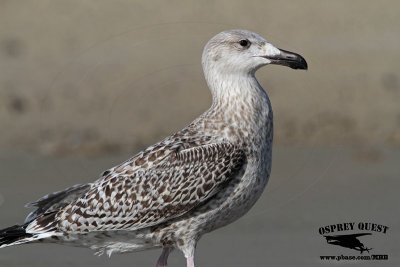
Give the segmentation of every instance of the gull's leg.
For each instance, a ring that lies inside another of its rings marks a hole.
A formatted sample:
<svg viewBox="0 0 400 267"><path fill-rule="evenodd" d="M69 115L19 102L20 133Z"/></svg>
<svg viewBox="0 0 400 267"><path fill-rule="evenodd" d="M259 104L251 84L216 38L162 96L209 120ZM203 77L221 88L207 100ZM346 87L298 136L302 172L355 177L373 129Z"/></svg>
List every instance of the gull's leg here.
<svg viewBox="0 0 400 267"><path fill-rule="evenodd" d="M194 257L192 256L190 257L185 258L187 259L187 267L195 267L194 262Z"/></svg>
<svg viewBox="0 0 400 267"><path fill-rule="evenodd" d="M197 241L196 238L189 238L185 241L187 242L182 242L182 244L178 244L178 248L182 251L186 259L187 263L187 267L195 267L194 261L194 257L196 245Z"/></svg>
<svg viewBox="0 0 400 267"><path fill-rule="evenodd" d="M157 263L156 267L167 267L167 263L168 257L171 252L174 249L170 247L166 247L164 248L163 248L162 252L157 262Z"/></svg>

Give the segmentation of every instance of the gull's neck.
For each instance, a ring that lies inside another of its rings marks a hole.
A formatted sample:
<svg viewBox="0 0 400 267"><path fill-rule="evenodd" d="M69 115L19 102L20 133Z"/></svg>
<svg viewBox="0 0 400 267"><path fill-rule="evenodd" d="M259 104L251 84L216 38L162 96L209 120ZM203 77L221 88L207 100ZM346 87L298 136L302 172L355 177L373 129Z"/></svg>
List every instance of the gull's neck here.
<svg viewBox="0 0 400 267"><path fill-rule="evenodd" d="M212 98L213 102L210 110L212 113L219 114L228 120L241 118L248 120L249 123L253 122L256 123L258 119L263 116L268 117L268 114L272 112L270 102L267 94L258 82L254 74L255 73L225 73L212 70L210 71L205 71L205 77L210 90L212 94ZM262 119L260 123L264 122L266 120Z"/></svg>
<svg viewBox="0 0 400 267"><path fill-rule="evenodd" d="M273 115L269 98L267 94L258 82L253 73L247 74L227 74L213 73L207 72L205 76L213 98L213 102L211 107L208 111L204 113L201 119L208 123L204 123L205 130L216 134L224 138L233 142L239 142L249 144L245 146L249 153L256 153L264 151L270 153L270 148L272 144L273 134Z"/></svg>

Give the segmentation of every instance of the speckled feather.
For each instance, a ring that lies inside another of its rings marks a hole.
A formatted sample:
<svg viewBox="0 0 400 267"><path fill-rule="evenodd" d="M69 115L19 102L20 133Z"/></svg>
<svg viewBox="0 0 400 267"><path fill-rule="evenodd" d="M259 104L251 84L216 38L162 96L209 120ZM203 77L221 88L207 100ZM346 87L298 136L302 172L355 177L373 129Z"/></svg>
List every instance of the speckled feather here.
<svg viewBox="0 0 400 267"><path fill-rule="evenodd" d="M126 230L133 230L155 225L184 214L214 195L222 185L230 179L245 163L245 156L242 150L229 143L219 143L182 149L183 146L172 148L161 144L141 155L136 156L129 161L111 170L107 171L106 175L91 185L85 194L61 209L50 223L57 231L79 233L95 231ZM28 227L29 232L40 232L51 227L41 221L48 221L39 217L36 222Z"/></svg>
<svg viewBox="0 0 400 267"><path fill-rule="evenodd" d="M272 62L267 56L274 58L281 52L257 34L243 30L232 30L218 34L208 42L203 51L202 64L206 80L213 97L212 107L182 130L139 153L123 163L104 172L98 180L92 183L74 186L62 191L50 194L28 205L37 209L28 215L24 225L7 228L0 232L0 247L31 242L53 242L93 248L97 254L134 251L152 248L165 247L156 266L165 266L168 255L173 248L179 248L188 260L188 266L194 266L193 256L196 244L202 235L232 222L246 213L258 199L266 186L271 169L273 129L273 114L268 96L256 79L254 74L257 69ZM301 63L306 67L305 59Z"/></svg>

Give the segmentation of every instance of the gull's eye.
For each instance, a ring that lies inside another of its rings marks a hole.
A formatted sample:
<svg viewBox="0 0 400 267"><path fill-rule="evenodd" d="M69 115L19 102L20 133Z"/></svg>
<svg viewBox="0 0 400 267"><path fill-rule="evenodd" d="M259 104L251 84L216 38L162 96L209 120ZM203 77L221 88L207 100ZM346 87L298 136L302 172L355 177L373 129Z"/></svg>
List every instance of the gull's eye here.
<svg viewBox="0 0 400 267"><path fill-rule="evenodd" d="M242 47L246 47L246 48L250 46L250 44L251 44L249 40L245 39L241 40L240 39L239 43Z"/></svg>

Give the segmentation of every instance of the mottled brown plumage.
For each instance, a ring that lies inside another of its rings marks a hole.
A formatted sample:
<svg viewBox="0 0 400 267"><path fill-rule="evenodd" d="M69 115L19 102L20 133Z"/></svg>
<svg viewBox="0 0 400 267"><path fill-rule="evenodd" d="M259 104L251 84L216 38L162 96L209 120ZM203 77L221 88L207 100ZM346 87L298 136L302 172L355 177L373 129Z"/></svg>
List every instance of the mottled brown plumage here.
<svg viewBox="0 0 400 267"><path fill-rule="evenodd" d="M185 128L141 152L123 163L104 172L98 180L89 184L79 185L48 195L29 205L37 209L27 216L25 224L0 231L0 247L38 241L59 243L89 247L96 250L96 254L133 251L161 247L163 251L156 266L166 266L168 255L175 247L184 253L189 267L194 266L194 251L197 242L203 234L232 222L247 212L257 200L266 186L271 169L271 160L273 129L273 118L271 105L268 96L257 81L254 74L257 69L266 64L280 64L296 68L307 68L305 60L299 55L275 48L259 35L243 30L232 30L218 34L208 42L203 53L202 62L206 80L213 96L213 103L211 108Z"/></svg>

